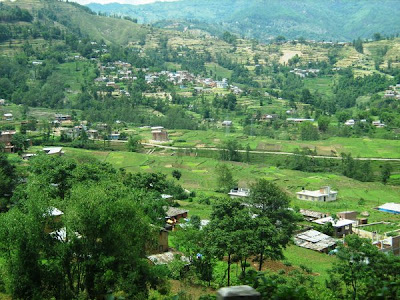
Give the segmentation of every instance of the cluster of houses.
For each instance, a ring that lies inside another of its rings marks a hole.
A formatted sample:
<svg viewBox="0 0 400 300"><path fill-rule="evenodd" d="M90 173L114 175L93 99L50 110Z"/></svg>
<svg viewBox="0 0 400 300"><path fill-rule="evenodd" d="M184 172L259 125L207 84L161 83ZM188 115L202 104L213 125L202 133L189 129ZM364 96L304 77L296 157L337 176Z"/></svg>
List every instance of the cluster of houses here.
<svg viewBox="0 0 400 300"><path fill-rule="evenodd" d="M329 253L335 250L338 240L350 234L357 234L365 238L370 238L373 244L377 246L381 251L394 253L396 255L400 255L400 234L397 236L377 235L376 233L367 231L362 229L363 227L378 224L376 223L368 224L368 219L369 213L365 212L361 213L361 217L358 217L358 212L354 211L346 211L340 212L335 215L304 209L300 209L299 213L302 215L305 221L309 222L309 225L305 226L294 235L294 243L298 246L324 253ZM333 190L328 185L317 190L305 190L304 188L296 194L297 199L305 201L320 202L329 202L336 201L338 192ZM392 203L387 203L375 209L381 211L396 214L400 214L400 204ZM231 198L245 198L250 196L250 190L246 188L236 188L231 190L228 194ZM328 224L332 229L331 236L318 230L320 226L327 226Z"/></svg>
<svg viewBox="0 0 400 300"><path fill-rule="evenodd" d="M308 77L311 76L315 76L319 74L320 72L320 70L318 69L302 69L296 68L292 70L289 72L302 78Z"/></svg>
<svg viewBox="0 0 400 300"><path fill-rule="evenodd" d="M385 91L384 96L384 98L389 99L395 99L400 100L400 83L394 86L389 86L389 89Z"/></svg>
<svg viewBox="0 0 400 300"><path fill-rule="evenodd" d="M372 121L372 126L376 127L377 128L383 128L387 126L382 122L379 120L374 120L376 121ZM348 119L350 120L345 120L347 121L343 124L346 126L354 126L357 122L357 121L353 119ZM367 123L367 121L366 119L362 119L358 122L363 123Z"/></svg>
<svg viewBox="0 0 400 300"><path fill-rule="evenodd" d="M194 86L194 90L199 93L214 93L214 88L221 89L228 89L235 94L240 94L244 92L238 87L229 84L228 79L225 78L219 81L211 78L204 78L183 70L174 72L165 70L158 72L149 72L148 69L134 69L130 63L119 61L101 64L99 66L101 76L100 76L93 81L99 85L103 84L107 87L113 87L112 96L118 97L123 95L130 96L129 92L121 86L120 82L131 82L136 80L139 78L133 75L139 71L145 72L145 80L147 84L152 85L159 79L163 77L169 82L183 89L189 84ZM103 92L99 91L98 93L102 94Z"/></svg>

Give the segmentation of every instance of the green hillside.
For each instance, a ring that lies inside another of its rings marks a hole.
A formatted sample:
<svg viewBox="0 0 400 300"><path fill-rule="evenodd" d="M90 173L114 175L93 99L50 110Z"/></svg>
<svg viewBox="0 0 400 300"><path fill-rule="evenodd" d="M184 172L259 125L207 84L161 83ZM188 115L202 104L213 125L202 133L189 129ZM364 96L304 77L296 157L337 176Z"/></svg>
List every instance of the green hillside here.
<svg viewBox="0 0 400 300"><path fill-rule="evenodd" d="M16 5L23 9L30 11L33 15L41 13L49 23L64 29L87 36L94 40L103 40L107 43L126 44L131 41L143 39L148 30L145 26L138 25L132 21L98 16L85 7L74 3L54 1L32 0L20 0L15 2L7 1L3 1L6 5L11 6Z"/></svg>
<svg viewBox="0 0 400 300"><path fill-rule="evenodd" d="M111 14L129 15L144 23L152 23L164 20L178 20L195 21L191 26L198 27L209 27L211 31L216 31L215 25L220 25L223 29L235 32L241 35L266 41L278 35L283 35L289 38L296 38L303 36L309 39L328 40L351 40L361 37L370 37L376 32L381 32L385 34L396 34L400 32L400 27L397 21L400 9L400 2L391 0L379 1L349 1L345 0L325 1L314 0L298 1L288 0L283 6L280 0L257 0L253 1L237 0L224 0L220 1L204 0L183 0L174 2L159 2L147 5L129 5L114 3L103 5L94 3L88 5L93 11Z"/></svg>

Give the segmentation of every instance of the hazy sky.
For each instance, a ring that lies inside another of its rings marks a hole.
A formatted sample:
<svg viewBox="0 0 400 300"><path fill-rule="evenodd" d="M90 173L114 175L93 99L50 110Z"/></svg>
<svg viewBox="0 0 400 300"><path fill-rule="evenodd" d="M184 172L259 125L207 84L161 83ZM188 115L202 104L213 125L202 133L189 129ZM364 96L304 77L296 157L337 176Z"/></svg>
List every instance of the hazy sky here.
<svg viewBox="0 0 400 300"><path fill-rule="evenodd" d="M81 4L96 3L104 4L109 3L114 3L133 4L146 4L156 2L165 2L180 1L178 0L73 0L71 1L77 2Z"/></svg>

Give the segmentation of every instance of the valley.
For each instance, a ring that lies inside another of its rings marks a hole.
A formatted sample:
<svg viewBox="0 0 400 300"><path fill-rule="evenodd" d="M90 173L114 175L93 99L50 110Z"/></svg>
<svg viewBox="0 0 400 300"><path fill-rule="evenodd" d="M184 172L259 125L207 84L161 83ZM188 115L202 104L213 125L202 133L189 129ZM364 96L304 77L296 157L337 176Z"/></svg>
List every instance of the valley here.
<svg viewBox="0 0 400 300"><path fill-rule="evenodd" d="M292 1L285 7L272 0L268 11L256 11L264 1L254 1L245 14L245 1L192 1L184 1L134 6L116 4L83 6L63 1L21 0L0 2L0 299L216 299L219 288L246 284L258 290L263 299L351 299L375 299L384 293L391 293L384 299L397 299L400 218L397 208L400 202L400 40L391 19L380 21L379 17L390 8L394 14L398 5L384 0L373 31L359 27L375 8L374 3L351 5L339 0L328 4ZM327 37L327 26L332 26L327 9L334 9L337 20L352 19L354 24L345 24L342 32L333 26ZM353 262L361 270L356 275L360 289L354 291L348 277ZM277 10L280 16L267 25L261 21ZM246 22L233 26L238 15ZM252 26L257 24L265 29L262 34ZM301 6L304 16L296 12Z"/></svg>

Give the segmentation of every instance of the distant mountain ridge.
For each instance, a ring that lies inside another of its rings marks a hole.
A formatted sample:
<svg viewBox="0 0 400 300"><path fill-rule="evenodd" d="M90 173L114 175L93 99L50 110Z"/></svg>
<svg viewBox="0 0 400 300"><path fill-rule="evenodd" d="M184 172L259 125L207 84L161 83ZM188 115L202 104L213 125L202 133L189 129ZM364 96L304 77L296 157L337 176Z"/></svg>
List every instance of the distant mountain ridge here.
<svg viewBox="0 0 400 300"><path fill-rule="evenodd" d="M132 5L113 3L104 5L93 3L86 5L96 12L126 15L136 18L142 23L156 23L160 21L196 21L195 24L203 23L203 28L206 24L214 28L216 24L223 30L228 30L249 38L255 38L265 41L269 40L278 35L282 35L291 39L302 37L309 39L326 40L353 40L359 37L370 38L374 33L379 32L387 35L400 34L400 23L398 19L400 12L400 1L390 0L294 0L218 0L182 0L175 2L159 2L143 5Z"/></svg>

